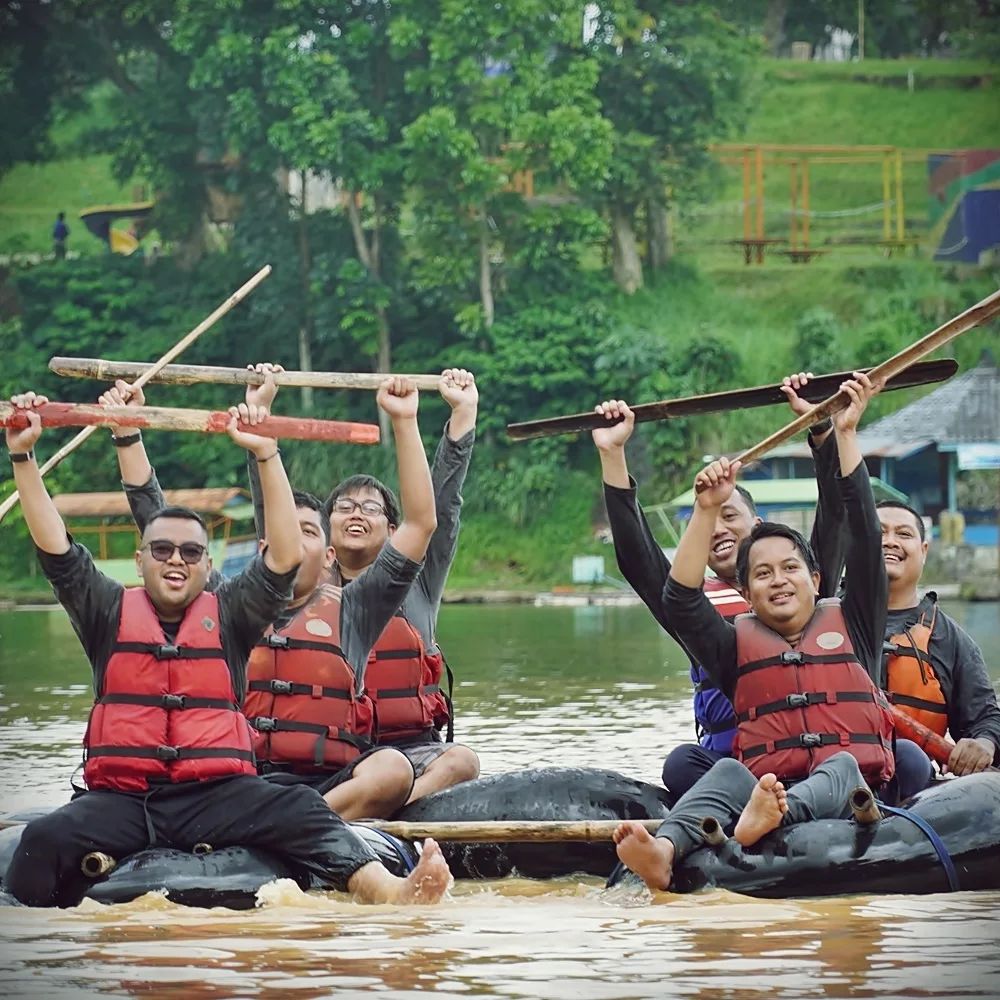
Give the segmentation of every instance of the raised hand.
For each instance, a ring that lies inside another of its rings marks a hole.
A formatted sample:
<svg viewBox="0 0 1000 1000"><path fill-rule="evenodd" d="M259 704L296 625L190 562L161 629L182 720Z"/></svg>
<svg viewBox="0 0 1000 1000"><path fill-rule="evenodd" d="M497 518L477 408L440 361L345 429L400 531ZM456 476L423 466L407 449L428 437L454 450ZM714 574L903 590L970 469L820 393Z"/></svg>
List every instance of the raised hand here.
<svg viewBox="0 0 1000 1000"><path fill-rule="evenodd" d="M633 433L635 421L634 413L624 400L608 400L597 405L594 411L607 419L607 425L592 429L592 438L598 450L603 451L623 448Z"/></svg>
<svg viewBox="0 0 1000 1000"><path fill-rule="evenodd" d="M694 485L697 505L705 509L718 508L730 498L735 488L735 480L742 463L737 460L731 462L726 456L709 463L695 478Z"/></svg>
<svg viewBox="0 0 1000 1000"><path fill-rule="evenodd" d="M143 390L141 386L136 386L119 378L113 385L99 396L98 403L104 407L117 407L128 406L138 408L145 405L145 399ZM116 437L120 436L121 426L115 425L110 429ZM130 433L134 429L126 427L126 433Z"/></svg>
<svg viewBox="0 0 1000 1000"><path fill-rule="evenodd" d="M852 433L856 430L861 417L865 410L871 398L880 391L884 384L882 380L872 381L866 373L853 372L853 378L841 383L840 390L849 396L851 401L849 406L833 415L833 421L835 429L838 433Z"/></svg>
<svg viewBox="0 0 1000 1000"><path fill-rule="evenodd" d="M273 377L274 373L280 373L285 370L281 365L269 363L259 363L254 365L246 365L249 370L265 375L265 381L260 385L248 385L245 394L245 404L254 406L263 407L269 412L272 406L278 390L278 386Z"/></svg>
<svg viewBox="0 0 1000 1000"><path fill-rule="evenodd" d="M419 394L413 382L409 379L402 376L389 376L382 383L379 388L376 399L379 407L393 420L415 418L418 412Z"/></svg>
<svg viewBox="0 0 1000 1000"><path fill-rule="evenodd" d="M479 396L474 374L464 369L458 368L450 368L444 370L441 375L438 386L441 397L448 403L452 410L471 407L477 407Z"/></svg>
<svg viewBox="0 0 1000 1000"><path fill-rule="evenodd" d="M806 386L811 378L816 377L810 372L798 372L785 377L780 388L787 400L792 411L796 416L800 416L812 408L813 404L803 399L798 395L798 391Z"/></svg>
<svg viewBox="0 0 1000 1000"><path fill-rule="evenodd" d="M240 428L239 424L254 426L264 420L269 414L268 408L252 404L241 403L237 406L231 406L228 411L231 419L227 427L228 434L235 443L254 454L259 461L265 461L277 453L278 445L275 439L258 435Z"/></svg>
<svg viewBox="0 0 1000 1000"><path fill-rule="evenodd" d="M42 432L41 416L36 412L36 408L48 403L48 398L30 391L25 393L12 396L10 401L18 411L23 412L28 421L28 426L22 429L8 427L5 434L8 451L12 454L24 453L32 450Z"/></svg>

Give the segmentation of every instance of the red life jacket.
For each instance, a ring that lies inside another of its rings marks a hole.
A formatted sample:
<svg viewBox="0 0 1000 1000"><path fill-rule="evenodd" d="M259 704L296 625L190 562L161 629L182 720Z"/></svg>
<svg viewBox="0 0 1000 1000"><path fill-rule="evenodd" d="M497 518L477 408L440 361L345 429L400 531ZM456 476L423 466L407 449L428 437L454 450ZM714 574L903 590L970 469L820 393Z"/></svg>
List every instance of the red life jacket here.
<svg viewBox="0 0 1000 1000"><path fill-rule="evenodd" d="M254 746L259 761L285 766L290 771L303 773L339 770L371 746L374 716L371 701L361 690L355 674L340 648L340 588L322 584L281 630L270 629L252 652L248 666L248 693L242 708L255 732Z"/></svg>
<svg viewBox="0 0 1000 1000"><path fill-rule="evenodd" d="M739 615L748 613L752 610L749 604L741 593L720 579L712 577L704 579L703 590L711 603L723 618L731 622Z"/></svg>
<svg viewBox="0 0 1000 1000"><path fill-rule="evenodd" d="M739 728L734 746L737 757L758 777L773 771L781 780L805 778L823 761L843 749L855 756L866 780L877 787L891 778L895 769L892 749L893 719L884 694L875 686L855 656L838 599L818 600L816 608L796 648L753 615L740 616L736 621L738 676L734 700Z"/></svg>
<svg viewBox="0 0 1000 1000"><path fill-rule="evenodd" d="M925 615L921 614L919 621L899 634L891 636L884 645L887 689L890 701L906 714L931 729L940 736L944 736L948 726L947 704L940 682L933 667L929 649L937 614L936 603L929 624L925 621Z"/></svg>
<svg viewBox="0 0 1000 1000"><path fill-rule="evenodd" d="M84 737L86 756L84 774L88 787L130 792L147 791L151 782L185 782L256 773L249 728L240 710L219 636L219 609L216 594L202 592L186 609L174 643L168 643L145 588L128 588L123 594L116 641Z"/></svg>
<svg viewBox="0 0 1000 1000"><path fill-rule="evenodd" d="M449 712L447 701L440 689L443 661L440 653L428 654L418 630L400 615L395 615L379 638L369 657L364 676L364 685L376 708L379 743L403 742L427 737L434 728L448 722Z"/></svg>

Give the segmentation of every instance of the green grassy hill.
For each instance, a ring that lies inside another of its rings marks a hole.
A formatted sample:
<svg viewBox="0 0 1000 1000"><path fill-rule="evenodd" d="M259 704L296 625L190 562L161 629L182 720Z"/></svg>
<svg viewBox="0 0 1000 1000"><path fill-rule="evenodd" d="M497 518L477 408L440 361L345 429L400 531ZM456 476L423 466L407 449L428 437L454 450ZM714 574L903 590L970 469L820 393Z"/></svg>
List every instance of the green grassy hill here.
<svg viewBox="0 0 1000 1000"><path fill-rule="evenodd" d="M804 266L774 253L762 266L744 266L741 251L725 243L741 234L742 179L738 165L721 168L709 204L679 210L675 222L679 259L657 282L631 298L619 296L609 303L616 325L665 340L671 351L711 334L736 348L743 363L742 384L770 382L799 367L821 367L815 357L796 357L795 344L807 320L828 331L824 354L844 366L873 364L972 303L1000 284L997 271L939 266L920 254L885 256L879 246L825 242L851 236L873 240L881 233L882 167L876 163L816 163L811 170L811 207L819 212L848 214L814 220L813 240L828 252ZM971 147L1000 148L1000 90L986 65L928 60L889 62L822 64L766 61L753 94L754 112L742 141L810 145L895 145L918 152L903 165L907 229L918 233L927 226L926 150ZM554 505L520 528L490 517L467 517L452 586L507 587L567 582L572 555L600 550L613 570L613 552L593 541L593 520L599 508L600 483L596 455L569 475ZM51 224L57 210L66 209L73 232L71 248L91 254L103 249L75 217L87 204L132 199L132 189L111 179L109 157L70 157L72 123L63 123L65 157L47 164L18 166L0 180L0 254L18 251L48 252ZM705 449L732 449L749 444L786 421L784 411L756 410L715 423ZM788 167L766 167L766 220L768 235L785 236L788 229ZM995 327L964 336L952 353L965 365L975 362L982 347L997 344ZM579 386L578 410L621 392L610 373L602 384ZM876 416L914 397L906 393L878 399L872 409ZM665 500L647 487L642 496L648 504ZM475 462L466 493L476 489ZM913 90L906 85L909 69L913 69Z"/></svg>

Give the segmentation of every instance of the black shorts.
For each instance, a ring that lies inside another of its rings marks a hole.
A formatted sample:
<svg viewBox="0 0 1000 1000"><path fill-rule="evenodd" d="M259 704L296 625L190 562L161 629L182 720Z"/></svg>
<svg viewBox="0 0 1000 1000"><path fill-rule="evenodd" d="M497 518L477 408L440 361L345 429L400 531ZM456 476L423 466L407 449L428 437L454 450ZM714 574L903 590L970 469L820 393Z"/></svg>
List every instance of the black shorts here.
<svg viewBox="0 0 1000 1000"><path fill-rule="evenodd" d="M373 747L363 753L338 771L306 774L299 774L287 771L277 770L267 770L269 765L265 765L261 775L267 781L282 785L295 785L306 784L313 788L322 796L341 784L351 779L357 766L362 762L374 754L385 748L381 747Z"/></svg>

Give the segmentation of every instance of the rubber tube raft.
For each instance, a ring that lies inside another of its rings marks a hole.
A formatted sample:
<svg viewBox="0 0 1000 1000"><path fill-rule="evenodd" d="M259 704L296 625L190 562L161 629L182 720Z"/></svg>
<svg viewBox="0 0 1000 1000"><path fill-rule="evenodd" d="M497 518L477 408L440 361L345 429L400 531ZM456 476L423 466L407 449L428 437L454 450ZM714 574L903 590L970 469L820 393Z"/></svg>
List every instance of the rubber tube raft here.
<svg viewBox="0 0 1000 1000"><path fill-rule="evenodd" d="M748 895L775 898L851 894L939 892L950 888L944 866L928 835L905 816L889 816L867 827L850 820L817 821L777 831L746 851L730 839L696 850L674 871L674 890L683 893L716 886ZM504 820L588 820L664 818L668 813L665 790L607 770L546 767L500 775L460 785L417 802L398 816L408 822ZM102 903L126 902L150 891L160 891L177 903L196 906L254 907L260 887L277 878L291 878L302 888L326 888L281 859L262 851L231 847L200 855L155 847L122 860L110 874L95 881L86 896ZM1000 773L986 773L938 783L906 804L937 833L953 863L958 889L1000 889ZM510 875L542 879L583 873L621 882L611 843L469 844L446 842L441 844L455 878L498 878ZM417 847L365 827L354 826L390 871L403 876L417 862ZM0 879L5 872L23 826L0 831Z"/></svg>

